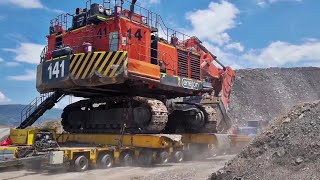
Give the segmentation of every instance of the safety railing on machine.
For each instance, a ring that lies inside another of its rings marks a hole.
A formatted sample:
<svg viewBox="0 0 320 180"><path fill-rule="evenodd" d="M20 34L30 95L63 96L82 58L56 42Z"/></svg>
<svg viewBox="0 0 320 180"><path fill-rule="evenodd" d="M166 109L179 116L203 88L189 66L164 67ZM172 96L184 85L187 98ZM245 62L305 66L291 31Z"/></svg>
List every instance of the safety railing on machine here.
<svg viewBox="0 0 320 180"><path fill-rule="evenodd" d="M37 97L26 106L22 109L21 114L21 120L20 118L21 122L20 123L31 115L39 106L40 105L49 97L54 93L44 93L46 94L42 94L38 97Z"/></svg>
<svg viewBox="0 0 320 180"><path fill-rule="evenodd" d="M45 46L42 51L40 57L40 63L41 63L46 60L46 55L48 51L48 46Z"/></svg>
<svg viewBox="0 0 320 180"><path fill-rule="evenodd" d="M181 32L168 27L166 25L160 15L149 10L136 4L133 5L135 10L134 13L141 17L141 21L137 22L151 27L158 31L158 35L160 39L170 44L173 39L175 40L174 45L179 47L184 48L184 42L188 39L192 37ZM112 6L117 6L121 5L122 11L121 16L127 16L127 18L131 18L128 13L130 10L132 5L130 1L126 0L114 0L114 4L112 0L100 0L99 0L100 4L102 2L103 7L109 9L114 16L115 10ZM62 32L72 30L72 18L74 18L76 14L72 14L66 13L67 14L62 14L51 20L51 26L52 28L56 26L60 27L64 27L64 31L63 29ZM86 9L85 13L87 13L86 18L89 18L89 10L92 4L97 1L90 0L86 0Z"/></svg>
<svg viewBox="0 0 320 180"><path fill-rule="evenodd" d="M159 33L158 31L159 38L160 37L168 43L170 43L172 37L176 38L177 40L176 45L183 46L183 42L192 37L181 32L168 27L167 27L162 18L159 14L153 12L145 8L135 4L134 6L135 8L135 14L137 14L145 18L144 23L150 27L158 29ZM131 2L127 0L124 1L129 3L126 4L131 4ZM125 5L124 9L128 8Z"/></svg>
<svg viewBox="0 0 320 180"><path fill-rule="evenodd" d="M46 111L50 109L65 96L64 95L63 93L55 92L51 92L53 93L49 93L41 94L40 97L35 98L34 100L21 111L21 122L19 126L16 128L20 129L23 129L29 126L30 126L43 115Z"/></svg>
<svg viewBox="0 0 320 180"><path fill-rule="evenodd" d="M76 13L72 14L68 13L64 13L59 15L58 16L50 21L51 28L52 27L60 26L65 29L64 30L64 31L68 31L72 30L72 25L73 27L72 21L73 23L73 19L76 15ZM86 1L86 5L85 12L86 16L83 17L86 17L85 21L85 23L90 16L89 15L90 11L89 11L92 4L93 4L93 0L88 0ZM103 1L102 2L102 5L110 10L112 9L111 4L111 0L100 0L99 2Z"/></svg>

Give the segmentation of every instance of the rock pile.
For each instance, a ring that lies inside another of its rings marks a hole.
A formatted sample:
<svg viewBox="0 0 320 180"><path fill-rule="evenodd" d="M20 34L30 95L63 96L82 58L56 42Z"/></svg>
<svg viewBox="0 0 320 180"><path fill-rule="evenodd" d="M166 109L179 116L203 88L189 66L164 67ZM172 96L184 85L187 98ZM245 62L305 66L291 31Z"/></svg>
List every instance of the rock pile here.
<svg viewBox="0 0 320 180"><path fill-rule="evenodd" d="M269 126L232 160L226 163L225 167L217 172L212 174L211 180L218 180L263 179L298 179L320 179L320 101L310 103L306 103L295 106L284 115L270 122Z"/></svg>
<svg viewBox="0 0 320 180"><path fill-rule="evenodd" d="M282 113L286 111L293 106L299 103L312 101L320 99L320 68L308 67L304 67L300 68L279 68L257 69L245 69L236 71L237 77L232 90L231 101L229 113L233 122L243 126L246 124L246 120L259 120L268 121L277 117Z"/></svg>

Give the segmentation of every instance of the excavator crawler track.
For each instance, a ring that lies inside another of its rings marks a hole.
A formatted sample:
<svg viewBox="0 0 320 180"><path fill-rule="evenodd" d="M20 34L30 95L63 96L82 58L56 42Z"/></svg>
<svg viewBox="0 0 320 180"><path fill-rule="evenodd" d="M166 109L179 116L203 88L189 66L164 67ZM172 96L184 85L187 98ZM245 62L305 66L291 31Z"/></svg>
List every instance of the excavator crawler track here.
<svg viewBox="0 0 320 180"><path fill-rule="evenodd" d="M164 133L174 134L175 133L217 133L219 127L224 127L224 120L221 112L217 103L209 104L194 103L186 102L178 102L173 105L169 106L171 109L171 114L169 115L169 119L167 124L164 130Z"/></svg>
<svg viewBox="0 0 320 180"><path fill-rule="evenodd" d="M62 116L62 124L65 131L72 133L122 133L121 130L124 126L125 133L158 133L163 130L168 120L168 112L166 106L161 101L154 99L142 97L107 97L105 98L89 99L80 101L69 105L64 109Z"/></svg>
<svg viewBox="0 0 320 180"><path fill-rule="evenodd" d="M207 119L203 127L198 130L199 133L217 133L217 119L218 121L217 114L217 110L211 106L207 105L202 105L202 106L206 112L207 116Z"/></svg>

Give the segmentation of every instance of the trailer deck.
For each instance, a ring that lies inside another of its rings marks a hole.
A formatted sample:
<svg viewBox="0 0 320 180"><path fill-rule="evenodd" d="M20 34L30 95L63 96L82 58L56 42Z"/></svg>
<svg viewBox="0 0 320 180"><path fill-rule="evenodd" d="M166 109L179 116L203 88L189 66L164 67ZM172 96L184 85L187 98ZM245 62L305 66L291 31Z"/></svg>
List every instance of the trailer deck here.
<svg viewBox="0 0 320 180"><path fill-rule="evenodd" d="M0 161L0 167L18 165L28 163L34 161L43 166L61 166L78 171L84 171L91 167L99 167L108 168L116 165L131 166L136 162L141 165L150 165L153 163L166 163L171 160L175 162L181 162L185 159L192 159L191 156L205 154L204 152L209 152L228 151L234 147L239 147L239 145L248 143L252 138L241 136L222 134L178 134L174 135L168 134L92 134L70 134L66 133L58 134L53 130L29 129L11 129L10 136L12 142L12 146L0 146L0 156L5 154L5 152L12 151L12 159Z"/></svg>

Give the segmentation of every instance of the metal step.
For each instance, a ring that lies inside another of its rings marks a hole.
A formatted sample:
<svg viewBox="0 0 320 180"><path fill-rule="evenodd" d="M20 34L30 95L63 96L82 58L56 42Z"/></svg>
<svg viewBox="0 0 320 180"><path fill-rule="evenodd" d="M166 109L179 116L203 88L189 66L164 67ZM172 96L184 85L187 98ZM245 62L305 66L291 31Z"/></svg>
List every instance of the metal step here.
<svg viewBox="0 0 320 180"><path fill-rule="evenodd" d="M55 92L53 93L49 93L43 94L39 97L35 98L32 102L23 109L21 113L21 124L16 128L19 129L23 129L29 126L30 126L37 120L48 110L52 108L56 103L60 101L64 95L63 93Z"/></svg>

